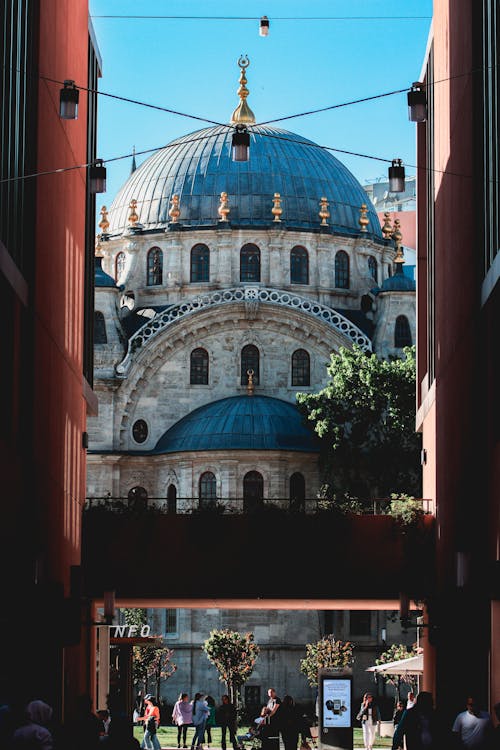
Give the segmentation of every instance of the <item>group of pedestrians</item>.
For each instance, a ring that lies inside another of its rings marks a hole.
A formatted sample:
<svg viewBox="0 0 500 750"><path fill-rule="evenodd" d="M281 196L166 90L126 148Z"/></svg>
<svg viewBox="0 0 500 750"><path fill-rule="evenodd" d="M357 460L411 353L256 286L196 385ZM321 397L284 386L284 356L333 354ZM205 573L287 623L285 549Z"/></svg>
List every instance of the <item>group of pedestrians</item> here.
<svg viewBox="0 0 500 750"><path fill-rule="evenodd" d="M217 709L214 700L211 696L197 692L191 702L189 698L189 693L182 692L175 704L172 713L173 723L177 725L177 748L187 748L187 731L189 727L194 727L194 733L191 742L191 750L200 750L205 743L208 748L212 741L211 728L218 725L221 729L221 744L222 750L226 750L227 735L234 750L238 750L238 745L236 737L236 709L227 694L223 695L221 705ZM149 749L146 744L144 747Z"/></svg>
<svg viewBox="0 0 500 750"><path fill-rule="evenodd" d="M253 724L244 735L239 736L238 739L241 746L247 740L259 738L262 750L279 750L279 741L281 736L285 750L297 750L299 739L301 739L301 750L311 750L307 740L311 739L309 728L301 714L292 696L286 694L282 701L278 696L274 688L268 688L268 702L262 706L260 713L254 720Z"/></svg>

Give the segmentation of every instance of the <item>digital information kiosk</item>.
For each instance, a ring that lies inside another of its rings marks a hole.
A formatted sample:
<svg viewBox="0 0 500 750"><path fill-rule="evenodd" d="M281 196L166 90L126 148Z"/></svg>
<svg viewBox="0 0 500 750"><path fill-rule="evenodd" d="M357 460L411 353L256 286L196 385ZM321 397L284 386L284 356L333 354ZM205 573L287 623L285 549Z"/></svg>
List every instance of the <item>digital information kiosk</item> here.
<svg viewBox="0 0 500 750"><path fill-rule="evenodd" d="M318 674L319 720L318 742L320 747L329 748L336 750L353 750L352 676L352 669L320 669Z"/></svg>

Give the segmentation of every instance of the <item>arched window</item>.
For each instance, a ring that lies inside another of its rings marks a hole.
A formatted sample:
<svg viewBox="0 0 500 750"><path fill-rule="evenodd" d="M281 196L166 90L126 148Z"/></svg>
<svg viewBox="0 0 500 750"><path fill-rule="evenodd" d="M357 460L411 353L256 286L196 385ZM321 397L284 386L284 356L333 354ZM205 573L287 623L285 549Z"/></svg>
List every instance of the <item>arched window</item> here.
<svg viewBox="0 0 500 750"><path fill-rule="evenodd" d="M191 263L190 280L192 283L203 282L208 282L210 279L210 252L208 247L203 244L196 244L191 250Z"/></svg>
<svg viewBox="0 0 500 750"><path fill-rule="evenodd" d="M290 259L290 284L301 284L305 285L309 284L309 269L308 254L306 249L300 246L296 246L291 250Z"/></svg>
<svg viewBox="0 0 500 750"><path fill-rule="evenodd" d="M241 352L241 385L248 385L248 372L250 369L253 373L253 381L254 385L258 385L259 383L260 358L259 351L255 345L245 345Z"/></svg>
<svg viewBox="0 0 500 750"><path fill-rule="evenodd" d="M373 305L372 298L367 293L366 295L362 295L360 302L360 308L365 314L373 311Z"/></svg>
<svg viewBox="0 0 500 750"><path fill-rule="evenodd" d="M94 311L94 344L107 344L107 337L105 321L103 313L99 311Z"/></svg>
<svg viewBox="0 0 500 750"><path fill-rule="evenodd" d="M260 282L260 251L258 247L252 244L247 244L240 250L240 282Z"/></svg>
<svg viewBox="0 0 500 750"><path fill-rule="evenodd" d="M132 434L134 439L137 443L141 443L145 442L148 436L148 428L147 424L142 418L133 423Z"/></svg>
<svg viewBox="0 0 500 750"><path fill-rule="evenodd" d="M206 385L208 384L209 368L209 357L207 351L202 348L196 348L191 352L190 359L190 384L201 384Z"/></svg>
<svg viewBox="0 0 500 750"><path fill-rule="evenodd" d="M290 505L290 510L305 511L305 481L304 477L301 473L297 472L290 477L289 489Z"/></svg>
<svg viewBox="0 0 500 750"><path fill-rule="evenodd" d="M177 493L176 487L172 484L168 486L167 495L167 512L170 513L175 514L177 511L176 505Z"/></svg>
<svg viewBox="0 0 500 750"><path fill-rule="evenodd" d="M369 256L368 259L368 268L370 276L371 276L376 283L378 283L378 266L377 261L374 256Z"/></svg>
<svg viewBox="0 0 500 750"><path fill-rule="evenodd" d="M128 504L130 509L139 512L145 510L147 507L147 500L148 496L145 488L138 486L134 486L128 493Z"/></svg>
<svg viewBox="0 0 500 750"><path fill-rule="evenodd" d="M117 283L124 272L126 263L126 257L124 252L120 252L116 255L115 262L115 280Z"/></svg>
<svg viewBox="0 0 500 750"><path fill-rule="evenodd" d="M250 471L244 476L243 483L243 508L245 512L256 509L263 504L263 477L258 471Z"/></svg>
<svg viewBox="0 0 500 750"><path fill-rule="evenodd" d="M291 380L292 386L310 386L310 358L308 352L303 349L298 349L292 355L292 375Z"/></svg>
<svg viewBox="0 0 500 750"><path fill-rule="evenodd" d="M147 257L147 286L161 285L163 282L163 254L160 248L154 247L149 250Z"/></svg>
<svg viewBox="0 0 500 750"><path fill-rule="evenodd" d="M215 504L217 500L216 487L216 476L211 472L205 472L200 476L199 483L199 503L200 507L208 507Z"/></svg>
<svg viewBox="0 0 500 750"><path fill-rule="evenodd" d="M394 346L397 348L401 348L412 345L412 337L409 322L406 316L401 315L396 318L395 329Z"/></svg>
<svg viewBox="0 0 500 750"><path fill-rule="evenodd" d="M349 273L349 257L345 251L340 250L336 253L335 260L335 288L348 289L350 284Z"/></svg>

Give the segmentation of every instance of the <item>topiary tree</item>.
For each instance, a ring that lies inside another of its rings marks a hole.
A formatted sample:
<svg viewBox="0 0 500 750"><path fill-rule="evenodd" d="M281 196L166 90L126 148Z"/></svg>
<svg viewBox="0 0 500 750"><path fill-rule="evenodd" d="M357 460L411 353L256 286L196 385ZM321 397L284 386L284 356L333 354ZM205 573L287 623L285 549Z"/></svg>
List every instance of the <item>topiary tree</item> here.
<svg viewBox="0 0 500 750"><path fill-rule="evenodd" d="M376 660L377 665L387 664L392 662L410 658L418 654L416 648L409 649L403 644L394 644L379 656ZM415 675L404 673L399 675L391 674L380 674L386 683L396 688L396 701L401 699L400 691L402 683L408 684L413 693L417 688L417 680Z"/></svg>
<svg viewBox="0 0 500 750"><path fill-rule="evenodd" d="M218 670L220 680L225 682L230 700L238 709L239 703L239 694L241 686L246 682L252 673L255 663L260 651L259 647L254 641L254 634L249 632L244 634L226 629L216 629L211 631L209 638L205 641L202 647L209 660Z"/></svg>
<svg viewBox="0 0 500 750"><path fill-rule="evenodd" d="M306 644L306 657L300 661L300 670L306 677L311 687L318 686L318 670L321 668L343 668L351 666L353 662L353 651L354 645L350 642L344 642L340 640L335 640L334 635L331 634L324 637L315 643L310 644Z"/></svg>
<svg viewBox="0 0 500 750"><path fill-rule="evenodd" d="M151 679L155 685L155 694L159 699L162 680L166 680L177 670L177 666L171 661L174 654L173 650L160 645L142 645L133 646L132 657L132 678L135 686L141 686L146 693L148 689L148 683ZM147 613L145 609L135 608L125 608L123 611L126 624L140 626L147 623Z"/></svg>

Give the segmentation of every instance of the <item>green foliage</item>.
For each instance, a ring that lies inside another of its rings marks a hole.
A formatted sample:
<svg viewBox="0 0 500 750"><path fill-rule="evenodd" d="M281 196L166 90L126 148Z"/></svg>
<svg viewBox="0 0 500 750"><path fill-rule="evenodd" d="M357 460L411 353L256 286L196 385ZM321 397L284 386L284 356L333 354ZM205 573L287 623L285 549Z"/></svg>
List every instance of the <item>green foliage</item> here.
<svg viewBox="0 0 500 750"><path fill-rule="evenodd" d="M374 354L367 354L357 346L352 349L341 348L338 354L332 354L328 369L329 381L326 387L316 394L297 393L297 402L300 410L313 425L322 442L321 460L327 489L324 495L338 505L356 500L390 496L392 492L420 496L420 436L415 431L415 347L406 348L402 359L381 360Z"/></svg>
<svg viewBox="0 0 500 750"><path fill-rule="evenodd" d="M147 614L145 609L137 608L125 608L121 610L123 613L126 625L135 625L139 627L147 623Z"/></svg>
<svg viewBox="0 0 500 750"><path fill-rule="evenodd" d="M393 644L390 648L383 652L379 658L375 662L377 665L384 664L409 658L418 654L415 648L408 650L404 644ZM417 688L417 680L415 675L406 674L396 675L391 675L381 675L385 682L397 688L397 696L399 699L400 693L400 687L401 683L405 683L409 685L411 690L415 691Z"/></svg>
<svg viewBox="0 0 500 750"><path fill-rule="evenodd" d="M165 647L157 645L148 645L140 646L133 646L132 663L132 678L135 685L141 684L146 688L149 680L155 681L156 696L160 695L161 681L167 679L177 670L177 666L171 661L174 651ZM135 608L122 609L126 625L135 625L139 627L147 623L147 613L145 609Z"/></svg>
<svg viewBox="0 0 500 750"><path fill-rule="evenodd" d="M310 686L318 686L318 670L321 668L343 668L351 666L353 659L353 651L354 645L350 642L344 642L340 640L335 640L334 636L331 634L314 643L310 644L306 644L306 657L300 661L300 670L308 679Z"/></svg>
<svg viewBox="0 0 500 750"><path fill-rule="evenodd" d="M215 666L219 673L219 679L226 683L231 701L237 705L239 689L251 675L260 650L254 639L253 633L241 633L227 629L211 630L209 638L205 641L202 647L210 662Z"/></svg>
<svg viewBox="0 0 500 750"><path fill-rule="evenodd" d="M409 496L405 494L391 494L390 513L397 521L403 525L416 525L422 518L424 514L422 501Z"/></svg>

